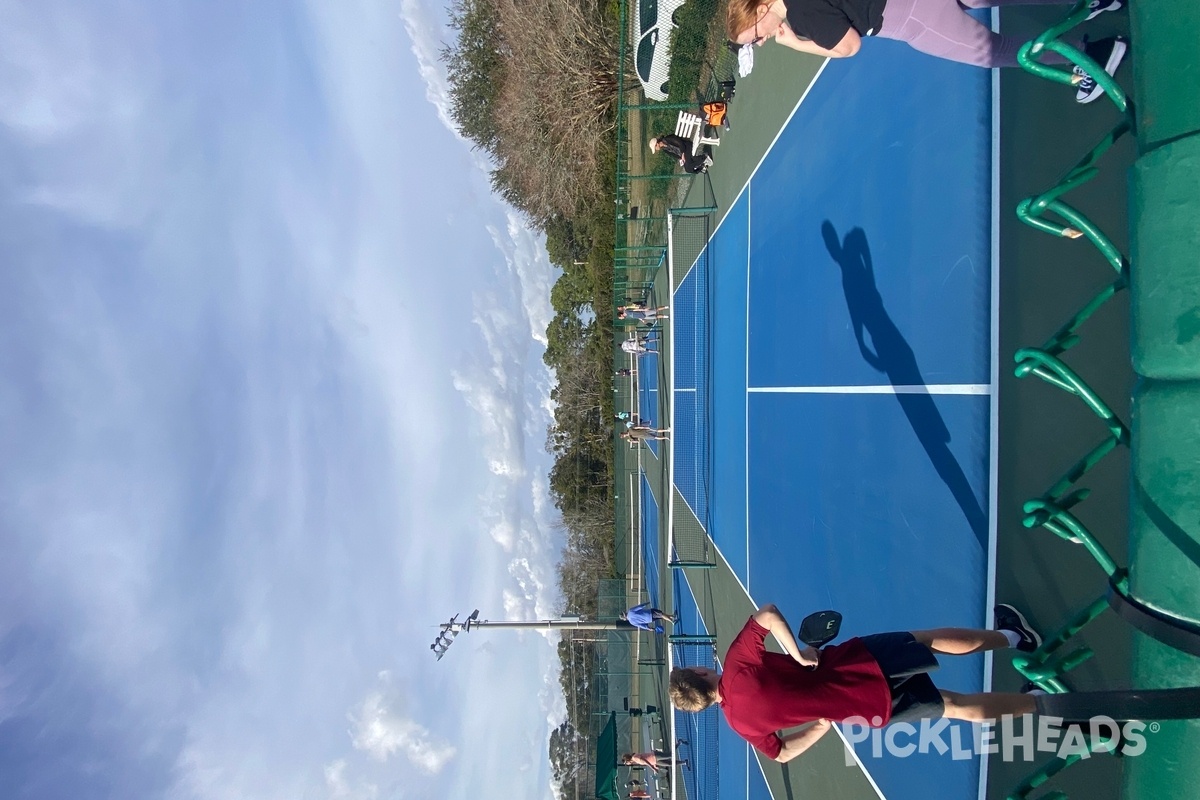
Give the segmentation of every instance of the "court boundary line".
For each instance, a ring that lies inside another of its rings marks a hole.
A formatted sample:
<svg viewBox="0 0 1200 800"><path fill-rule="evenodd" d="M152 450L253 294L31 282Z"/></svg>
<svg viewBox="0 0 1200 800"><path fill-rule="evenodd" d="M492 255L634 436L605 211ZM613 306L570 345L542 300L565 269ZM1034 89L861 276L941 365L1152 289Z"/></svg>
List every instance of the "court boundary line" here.
<svg viewBox="0 0 1200 800"><path fill-rule="evenodd" d="M855 394L870 395L914 394L990 396L994 387L990 384L879 384L875 385L808 386L767 386L747 387L747 394L826 394L849 395Z"/></svg>
<svg viewBox="0 0 1200 800"><path fill-rule="evenodd" d="M986 559L984 621L986 627L996 600L996 572L998 560L999 413L1000 371L1000 131L1001 121L1000 112L1001 78L999 69L992 69L991 74L991 212L990 216L991 252L991 288L990 351L991 363L990 378L992 386L989 415L989 496L988 505L989 523ZM990 761L986 748L979 758L978 800L986 800ZM991 651L985 651L983 661L982 690L989 693L992 689L995 659ZM1000 9L994 6L990 12L990 27L995 32L1000 32Z"/></svg>
<svg viewBox="0 0 1200 800"><path fill-rule="evenodd" d="M751 254L749 244L752 240L752 189L749 180L744 188L746 197L747 217L746 231L747 237L745 281L746 308L745 323L745 381L746 393L744 399L744 409L745 417L743 438L744 442L745 510L745 542L746 590L749 597L750 569L750 519L749 436L750 402L749 398L750 378L750 324Z"/></svg>
<svg viewBox="0 0 1200 800"><path fill-rule="evenodd" d="M675 440L674 432L668 439L665 449L668 458L667 469L667 527L666 536L668 566L674 549ZM674 279L673 217L668 211L666 228L667 234L666 263L669 294L669 315L672 320L676 319L676 306L675 302L676 286ZM670 390L667 394L668 402L667 419L670 427L675 429L675 400L676 354L674 321L670 331L672 336L668 364L667 384ZM672 744L677 740L677 712L672 704L669 727ZM674 669L673 651L669 644L666 649L668 674ZM672 780L670 788L670 800L678 800L678 781ZM676 578L672 570L671 575L672 584Z"/></svg>

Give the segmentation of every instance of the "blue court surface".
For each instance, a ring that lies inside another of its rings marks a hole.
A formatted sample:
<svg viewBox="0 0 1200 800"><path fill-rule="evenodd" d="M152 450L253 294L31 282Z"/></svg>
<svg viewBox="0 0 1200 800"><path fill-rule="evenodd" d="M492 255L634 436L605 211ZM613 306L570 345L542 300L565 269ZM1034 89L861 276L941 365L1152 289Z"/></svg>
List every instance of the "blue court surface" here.
<svg viewBox="0 0 1200 800"><path fill-rule="evenodd" d="M830 61L711 238L705 275L689 272L676 293L675 362L710 365L674 379L676 486L697 514L754 603L776 602L795 624L810 611L832 608L844 613L843 636L947 626L986 627L990 622L991 483L993 406L992 101L990 73L933 59L896 43L871 40L855 58ZM887 800L976 797L981 783L981 762L933 754L873 757L867 744L856 748L864 768ZM723 796L770 797L765 781L746 745L722 724L719 780ZM960 692L982 691L986 681L983 657L943 658L937 685ZM696 335L682 331L679 304L696 306L694 281L708 282L707 329ZM709 392L703 415L687 411L700 392Z"/></svg>
<svg viewBox="0 0 1200 800"><path fill-rule="evenodd" d="M641 553L643 561L643 574L645 578L649 601L653 607L660 607L664 596L660 591L661 574L658 564L660 541L659 509L644 473L641 477L640 485Z"/></svg>
<svg viewBox="0 0 1200 800"><path fill-rule="evenodd" d="M656 329L643 334L647 340L647 345L653 352L643 356L638 361L637 381L638 380L637 407L638 425L660 428L659 397L659 376L661 360L658 354L660 332ZM656 457L660 454L660 442L655 440L646 440L645 445L649 447Z"/></svg>
<svg viewBox="0 0 1200 800"><path fill-rule="evenodd" d="M703 712L675 715L675 737L681 741L677 749L679 758L688 760L688 765L680 769L688 800L714 800L725 795L719 783L722 775L719 759L722 735L728 730L720 718L720 711L714 707ZM689 585L683 581L674 581L674 609L679 615L679 622L673 628L672 633L685 636L705 635L709 633ZM677 666L690 666L715 667L715 656L712 643L690 643L677 636L672 645L673 663Z"/></svg>

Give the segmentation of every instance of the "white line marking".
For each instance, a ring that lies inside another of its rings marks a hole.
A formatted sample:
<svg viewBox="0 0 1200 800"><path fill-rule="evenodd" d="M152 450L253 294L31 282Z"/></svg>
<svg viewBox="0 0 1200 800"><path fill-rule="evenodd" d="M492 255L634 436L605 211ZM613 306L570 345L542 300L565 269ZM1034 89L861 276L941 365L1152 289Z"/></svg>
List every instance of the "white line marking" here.
<svg viewBox="0 0 1200 800"><path fill-rule="evenodd" d="M745 423L744 434L745 456L744 466L745 480L745 566L747 587L750 581L749 571L750 567L750 494L749 467L749 387L750 324L751 252L750 248L752 221L752 189L748 181L745 187L747 210L746 295L745 352L745 384L747 391L745 398Z"/></svg>
<svg viewBox="0 0 1200 800"><path fill-rule="evenodd" d="M874 394L878 395L895 394L962 395L989 395L993 393L993 387L988 384L970 384L898 385L880 385L818 386L786 386L748 387L747 393L820 394Z"/></svg>
<svg viewBox="0 0 1200 800"><path fill-rule="evenodd" d="M1000 174L999 170L1000 150L1000 70L991 70L991 123L992 127L991 148L991 290L990 349L991 362L990 379L992 388L990 404L989 433L989 499L988 504L989 524L984 615L984 628L991 622L991 610L995 602L998 529L999 392L1000 336L999 290L1000 286L999 266L1000 248ZM985 752L979 756L980 769L979 773L978 800L986 800L989 768L989 755ZM993 653L984 652L982 690L987 693L992 689ZM991 12L991 26L993 31L1000 31L999 8L993 8Z"/></svg>

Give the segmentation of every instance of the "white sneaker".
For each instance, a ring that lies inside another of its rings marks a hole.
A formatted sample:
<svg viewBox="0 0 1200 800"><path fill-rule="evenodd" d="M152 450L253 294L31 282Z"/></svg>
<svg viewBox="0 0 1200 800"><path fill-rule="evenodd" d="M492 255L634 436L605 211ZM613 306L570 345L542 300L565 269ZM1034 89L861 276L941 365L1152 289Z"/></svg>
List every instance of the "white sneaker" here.
<svg viewBox="0 0 1200 800"><path fill-rule="evenodd" d="M1111 37L1093 42L1084 41L1084 51L1094 61L1102 65L1106 73L1111 76L1115 74L1128 48L1127 40L1122 37ZM1073 73L1083 77L1077 85L1076 102L1083 104L1090 103L1104 94L1104 89L1095 79L1077 64L1073 69Z"/></svg>
<svg viewBox="0 0 1200 800"><path fill-rule="evenodd" d="M1121 0L1092 0L1089 4L1090 13L1086 20L1090 20L1105 12L1116 11L1123 7Z"/></svg>

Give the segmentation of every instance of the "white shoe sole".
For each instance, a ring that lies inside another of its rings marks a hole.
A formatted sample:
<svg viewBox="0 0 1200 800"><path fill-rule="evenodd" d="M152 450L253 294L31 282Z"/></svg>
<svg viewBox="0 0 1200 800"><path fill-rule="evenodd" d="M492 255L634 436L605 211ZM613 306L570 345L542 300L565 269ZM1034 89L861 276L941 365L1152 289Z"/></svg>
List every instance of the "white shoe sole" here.
<svg viewBox="0 0 1200 800"><path fill-rule="evenodd" d="M1119 2L1114 5L1108 6L1094 10L1086 19L1085 21L1089 21L1104 13L1111 11L1116 11L1123 7L1122 3Z"/></svg>
<svg viewBox="0 0 1200 800"><path fill-rule="evenodd" d="M1109 76L1113 76L1119 67L1127 51L1128 46L1125 41L1118 39L1114 41L1114 45L1104 66L1104 70ZM1098 81L1096 85L1097 90L1090 95L1082 98L1077 95L1076 101L1083 104L1090 103L1102 96L1106 92Z"/></svg>
<svg viewBox="0 0 1200 800"><path fill-rule="evenodd" d="M997 607L1003 607L1016 616L1020 624L1032 637L1035 643L1035 649L1042 646L1043 640L1040 634L1031 626L1026 618L1020 610L1009 604L998 604Z"/></svg>

